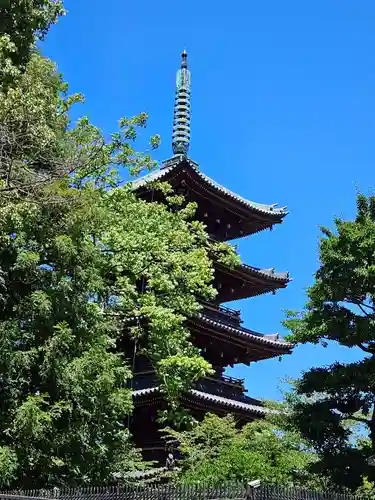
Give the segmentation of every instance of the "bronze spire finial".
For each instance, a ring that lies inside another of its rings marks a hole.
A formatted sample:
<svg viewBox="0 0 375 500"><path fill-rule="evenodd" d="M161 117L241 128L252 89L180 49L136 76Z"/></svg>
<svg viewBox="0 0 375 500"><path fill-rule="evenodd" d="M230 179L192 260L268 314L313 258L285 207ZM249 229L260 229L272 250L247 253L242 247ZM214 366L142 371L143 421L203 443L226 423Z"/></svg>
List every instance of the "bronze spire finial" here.
<svg viewBox="0 0 375 500"><path fill-rule="evenodd" d="M188 69L187 58L187 53L185 49L182 53L181 66L177 73L176 80L176 91L174 109L174 117L172 143L173 153L186 155L188 151L190 143L190 103L191 81L191 75Z"/></svg>

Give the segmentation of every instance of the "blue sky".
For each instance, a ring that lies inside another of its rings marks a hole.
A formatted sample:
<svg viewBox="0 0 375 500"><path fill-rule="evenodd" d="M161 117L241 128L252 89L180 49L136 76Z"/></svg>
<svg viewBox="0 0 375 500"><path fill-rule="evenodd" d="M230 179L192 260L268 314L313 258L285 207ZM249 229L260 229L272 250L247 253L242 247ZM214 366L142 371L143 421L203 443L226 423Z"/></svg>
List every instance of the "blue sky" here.
<svg viewBox="0 0 375 500"><path fill-rule="evenodd" d="M272 232L265 232L239 241L240 256L248 264L290 271L293 281L286 291L229 304L242 310L246 326L265 333L285 332L280 323L286 309L301 309L305 301L305 290L312 282L318 262L319 225L332 225L333 216L354 217L355 197L358 186L366 195L374 189L375 143L375 70L373 52L375 44L375 1L352 2L339 0L307 2L296 0L239 0L232 4L213 0L181 2L166 0L161 2L112 0L66 0L68 15L52 31L43 47L44 53L56 60L73 92L79 91L86 95L86 104L77 108L76 115L86 115L107 133L115 131L118 118L145 111L151 114L147 134L159 133L163 144L155 156L159 161L171 157L171 138L175 75L183 48L187 48L192 76L192 134L190 155L206 174L250 200L287 205L290 212L284 223ZM303 369L340 360L357 360L358 353L347 348L300 346L291 356L257 363L249 367L237 367L232 373L245 379L251 397L279 398L280 378L297 377Z"/></svg>

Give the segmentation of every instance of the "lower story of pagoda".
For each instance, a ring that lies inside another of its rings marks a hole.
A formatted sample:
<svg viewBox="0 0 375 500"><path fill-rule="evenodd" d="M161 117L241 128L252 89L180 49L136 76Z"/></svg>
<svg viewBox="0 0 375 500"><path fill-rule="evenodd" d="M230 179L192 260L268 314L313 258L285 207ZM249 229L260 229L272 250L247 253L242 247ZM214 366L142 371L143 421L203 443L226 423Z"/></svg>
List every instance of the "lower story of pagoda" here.
<svg viewBox="0 0 375 500"><path fill-rule="evenodd" d="M201 421L206 413L213 413L220 416L224 416L228 414L233 414L240 425L266 416L271 410L263 406L262 402L246 395L242 380L230 377L222 376L218 378L206 378L196 382L192 388L182 396L181 401L182 406L190 411L192 417ZM136 446L141 449L145 460L157 462L164 465L168 453L172 452L176 457L176 449L167 444L161 429L166 426L158 423L158 411L166 409L167 405L162 394L156 384L155 376L150 373L136 376L133 381L134 412L130 424L130 429L133 435Z"/></svg>
<svg viewBox="0 0 375 500"><path fill-rule="evenodd" d="M262 402L247 396L243 380L224 376L224 368L239 363L245 364L290 353L292 345L275 335L263 335L243 327L239 312L214 304L204 303L202 312L187 320L187 325L191 333L191 341L213 368L215 375L197 381L180 399L181 405L188 410L196 420L202 420L207 412L222 416L233 413L239 425L266 416L271 410L265 408ZM155 373L155 368L150 360L140 351L136 352L137 346L133 339L126 337L122 348L134 359L134 376L131 382L134 401L134 413L130 423L130 428L136 445L143 450L145 460L154 460L164 465L168 450L160 430L167 425L161 425L158 420L159 412L168 408Z"/></svg>

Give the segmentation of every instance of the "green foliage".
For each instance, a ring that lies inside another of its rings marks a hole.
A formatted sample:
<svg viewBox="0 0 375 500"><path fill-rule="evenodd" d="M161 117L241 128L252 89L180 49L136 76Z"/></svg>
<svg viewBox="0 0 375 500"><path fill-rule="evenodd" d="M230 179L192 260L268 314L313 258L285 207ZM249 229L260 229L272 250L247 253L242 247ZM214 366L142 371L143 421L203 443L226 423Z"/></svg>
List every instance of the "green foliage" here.
<svg viewBox="0 0 375 500"><path fill-rule="evenodd" d="M0 94L0 190L2 197L31 196L35 197L46 184L52 181L61 180L69 173L72 167L71 159L73 148L69 148L71 141L70 136L73 132L66 133L69 122L68 113L70 108L75 102L82 101L82 96L78 95L69 96L67 92L67 86L60 75L56 73L55 65L49 60L35 53L29 61L26 70L18 80L17 85L9 89L7 93Z"/></svg>
<svg viewBox="0 0 375 500"><path fill-rule="evenodd" d="M0 89L4 90L20 76L25 69L29 61L35 47L36 39L43 40L51 25L57 21L58 17L64 14L63 4L61 0L2 0L0 4Z"/></svg>
<svg viewBox="0 0 375 500"><path fill-rule="evenodd" d="M2 392L2 410L0 416L0 483L2 487L97 484L125 478L128 471L143 467L139 453L133 448L126 424L133 407L129 382L131 371L123 349L130 335L134 337L154 365L170 407L169 417L177 412L179 396L193 381L210 372L210 368L190 342L184 319L200 310L196 297L213 298L211 250L203 225L192 221L195 206L189 205L176 211L163 204L143 202L134 195L130 185L120 187L118 168L125 167L133 174L156 166L149 154L137 154L133 144L139 130L146 126L147 114L120 120L119 129L109 140L85 118L71 125L68 115L70 107L81 96L68 96L66 85L49 60L33 54L22 75L6 94L0 95L0 128L2 135L0 223L0 376ZM125 326L133 318L138 318L137 327L129 330ZM151 139L150 150L158 145L158 136Z"/></svg>
<svg viewBox="0 0 375 500"><path fill-rule="evenodd" d="M69 95L67 85L53 63L35 50L35 38L43 39L49 28L64 11L59 0L17 0L0 5L0 373L1 395L0 432L0 486L23 488L106 483L125 479L128 471L144 467L139 452L133 447L127 426L132 409L132 398L129 381L132 375L125 348L134 341L153 364L169 406L166 417L186 421L188 416L179 409L179 396L196 380L211 372L211 367L191 344L184 320L201 309L196 297L207 299L214 297L212 257L233 261L235 254L229 246L210 243L203 225L193 220L196 206L178 197L166 197L170 204L147 203L135 197L131 185L121 186L119 169L126 168L132 176L157 166L150 155L160 142L158 135L150 138L149 152L138 153L133 146L140 130L147 126L147 113L120 120L118 130L109 139L85 117L72 124L68 114L72 105L83 100L81 95ZM157 186L171 196L170 186Z"/></svg>
<svg viewBox="0 0 375 500"><path fill-rule="evenodd" d="M374 484L370 481L369 481L367 477L364 477L361 485L356 491L356 495L361 498L365 499L372 500L375 498L375 493L373 485Z"/></svg>
<svg viewBox="0 0 375 500"><path fill-rule="evenodd" d="M0 369L2 384L1 445L17 458L16 481L24 485L79 484L103 478L108 479L123 459L123 454L131 447L128 433L122 420L132 409L131 393L125 386L131 374L121 355L111 351L114 327L91 297L104 292L103 259L101 252L89 238L88 227L83 224L84 206L88 199L76 204L76 213L72 216L70 204L48 207L29 202L4 205L1 210L0 261L6 291L2 298L0 310Z"/></svg>
<svg viewBox="0 0 375 500"><path fill-rule="evenodd" d="M242 262L239 256L236 252L235 247L226 242L211 242L211 254L214 259L220 263L225 265L231 268L232 267L237 266Z"/></svg>
<svg viewBox="0 0 375 500"><path fill-rule="evenodd" d="M61 194L55 190L57 182L62 190L68 185L79 188L89 181L94 182L97 187L115 186L120 182L115 167L125 167L134 175L145 169L153 169L156 164L149 155L136 152L132 144L136 136L136 130L147 126L147 114L143 113L130 119L120 119L119 129L108 142L100 130L89 122L88 118L82 118L75 124L70 123L69 112L73 104L84 101L82 95L78 94L69 95L67 84L56 70L55 64L34 52L21 76L17 79L17 83L5 93L0 93L0 192L3 197L46 197L53 201ZM155 136L150 138L150 151L157 146L160 137ZM46 191L45 187L55 184L55 189ZM63 197L68 194L64 190Z"/></svg>
<svg viewBox="0 0 375 500"><path fill-rule="evenodd" d="M125 449L130 446L124 423L132 408L130 391L126 387L131 373L123 357L114 348L126 335L120 322L128 317L148 318L147 328L138 328L137 334L143 345L143 349L153 361L169 400L177 407L179 394L211 369L189 342L188 333L183 324L185 318L199 309L194 295L211 295L212 271L207 251L197 243L188 223L162 205L145 203L137 199L128 189L118 188L108 191L93 189L88 185L69 203L47 205L26 201L6 204L1 210L0 263L4 284L0 313L0 362L3 390L3 409L0 420L3 438L2 443L16 453L19 466L18 472L34 484L78 484L108 480L112 473L125 473L117 470L118 464L124 463ZM141 291L137 285L142 278L145 284Z"/></svg>
<svg viewBox="0 0 375 500"><path fill-rule="evenodd" d="M17 457L16 453L8 446L0 446L0 467L1 483L3 487L9 487L12 482L16 476L18 466Z"/></svg>
<svg viewBox="0 0 375 500"><path fill-rule="evenodd" d="M320 343L325 346L332 341L350 348L355 347L363 351L364 359L358 362L346 363L337 362L327 367L315 368L305 373L296 386L296 399L294 403L294 420L304 437L310 440L320 453L321 459L314 468L327 475L338 485L347 487L353 490L361 486L364 476L373 481L375 475L366 463L366 458L375 453L375 415L374 411L375 391L375 308L374 304L375 288L375 198L359 195L357 199L357 215L354 221L335 220L335 231L323 228L323 236L320 243L320 265L315 277L315 282L308 292L308 302L303 312L299 314L290 313L285 323L291 330L290 340L301 343ZM369 436L366 446L361 445L353 434L353 422L359 425L362 436Z"/></svg>
<svg viewBox="0 0 375 500"><path fill-rule="evenodd" d="M307 467L316 460L316 456L310 451L296 431L282 429L279 424L270 420L255 421L246 425L241 430L237 427L235 419L231 416L220 418L209 413L201 423L196 423L191 430L183 431L168 430L168 435L180 443L180 450L183 457L181 464L181 470L178 474L178 481L189 484L196 483L205 483L219 484L227 480L245 482L251 480L259 479L265 482L288 486L297 486L316 487L320 484L317 477L307 474Z"/></svg>
<svg viewBox="0 0 375 500"><path fill-rule="evenodd" d="M158 367L158 373L163 383L163 387L168 397L173 401L177 399L179 395L189 389L192 383L208 374L214 373L210 365L195 349L191 348L189 354L188 350L185 355L171 355L160 360Z"/></svg>

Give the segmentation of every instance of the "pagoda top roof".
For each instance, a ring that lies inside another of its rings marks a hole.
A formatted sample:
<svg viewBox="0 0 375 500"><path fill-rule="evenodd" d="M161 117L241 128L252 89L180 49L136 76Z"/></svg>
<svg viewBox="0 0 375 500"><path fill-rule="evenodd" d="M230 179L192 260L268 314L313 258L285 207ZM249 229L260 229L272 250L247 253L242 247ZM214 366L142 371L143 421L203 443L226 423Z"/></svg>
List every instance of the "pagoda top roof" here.
<svg viewBox="0 0 375 500"><path fill-rule="evenodd" d="M187 393L185 397L192 397L195 399L212 403L216 406L223 407L226 409L234 411L239 410L255 416L263 417L272 413L275 413L275 410L231 399L226 398L194 389L190 389ZM161 396L160 388L156 386L144 389L137 390L132 393L134 398L139 399L150 396Z"/></svg>
<svg viewBox="0 0 375 500"><path fill-rule="evenodd" d="M158 170L153 171L146 175L132 182L133 189L136 190L146 187L151 183L157 181L168 181L173 173L177 173L180 169L185 168L190 169L199 178L202 183L208 190L232 203L239 205L243 210L248 211L261 216L266 216L273 223L280 223L282 219L288 214L286 207L278 207L277 204L262 204L248 200L219 184L209 177L201 172L197 163L183 155L177 155L169 160L165 161L162 167Z"/></svg>

